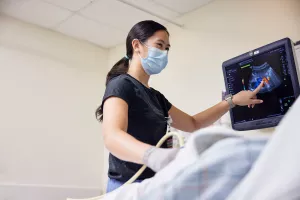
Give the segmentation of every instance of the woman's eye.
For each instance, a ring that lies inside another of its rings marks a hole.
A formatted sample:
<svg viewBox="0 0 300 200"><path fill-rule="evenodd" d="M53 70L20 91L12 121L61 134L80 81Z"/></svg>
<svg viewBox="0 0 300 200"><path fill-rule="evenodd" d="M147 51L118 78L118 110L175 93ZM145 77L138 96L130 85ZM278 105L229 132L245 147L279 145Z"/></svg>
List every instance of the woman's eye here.
<svg viewBox="0 0 300 200"><path fill-rule="evenodd" d="M156 44L160 47L162 47L164 46L160 43Z"/></svg>

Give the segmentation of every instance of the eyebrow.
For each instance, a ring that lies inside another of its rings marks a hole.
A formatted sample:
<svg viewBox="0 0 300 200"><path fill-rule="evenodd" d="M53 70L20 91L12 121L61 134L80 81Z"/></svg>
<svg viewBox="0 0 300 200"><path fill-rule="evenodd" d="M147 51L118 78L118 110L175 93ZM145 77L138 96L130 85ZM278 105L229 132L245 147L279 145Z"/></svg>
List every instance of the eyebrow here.
<svg viewBox="0 0 300 200"><path fill-rule="evenodd" d="M160 38L158 41L163 43L164 44L166 43L162 40ZM166 45L169 47L171 47L171 45L169 44Z"/></svg>

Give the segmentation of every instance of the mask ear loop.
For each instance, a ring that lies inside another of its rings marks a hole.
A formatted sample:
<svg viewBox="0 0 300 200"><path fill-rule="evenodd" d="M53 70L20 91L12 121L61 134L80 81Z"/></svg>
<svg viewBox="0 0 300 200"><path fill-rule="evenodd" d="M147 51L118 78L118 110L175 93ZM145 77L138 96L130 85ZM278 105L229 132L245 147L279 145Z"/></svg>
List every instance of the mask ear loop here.
<svg viewBox="0 0 300 200"><path fill-rule="evenodd" d="M135 40L139 41L139 43L145 46L149 49L149 48L146 44L142 42L138 39L134 38L136 39L133 39L133 42ZM139 51L137 51L138 55L140 58L140 59L144 59L143 60L147 58L148 56L148 54L146 58L142 58Z"/></svg>

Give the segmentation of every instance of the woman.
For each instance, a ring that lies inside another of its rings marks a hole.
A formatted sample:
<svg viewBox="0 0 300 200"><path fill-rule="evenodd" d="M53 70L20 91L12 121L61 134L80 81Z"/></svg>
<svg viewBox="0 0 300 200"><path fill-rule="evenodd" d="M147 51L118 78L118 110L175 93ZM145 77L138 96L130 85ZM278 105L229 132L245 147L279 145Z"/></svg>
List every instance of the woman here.
<svg viewBox="0 0 300 200"><path fill-rule="evenodd" d="M243 91L208 109L193 116L188 115L174 106L158 91L148 86L148 81L151 75L158 74L166 67L168 60L168 52L170 48L169 38L169 34L166 28L160 24L153 21L142 21L133 26L128 35L126 41L126 54L121 60L116 63L107 75L106 84L106 89L101 106L97 109L96 114L97 118L103 123L103 134L105 145L110 152L109 159L109 165L107 193L119 187L132 177L140 168L145 163L148 167L137 181L141 181L147 178L151 178L158 171L168 164L175 156L179 149L166 148L168 144L164 144L161 149L154 147L167 131L168 122L169 116L172 120L171 126L177 129L187 132L192 132L210 125L220 118L223 115L234 105L244 106L249 105L253 106L263 101L256 99L256 95L263 86L263 82L255 91Z"/></svg>

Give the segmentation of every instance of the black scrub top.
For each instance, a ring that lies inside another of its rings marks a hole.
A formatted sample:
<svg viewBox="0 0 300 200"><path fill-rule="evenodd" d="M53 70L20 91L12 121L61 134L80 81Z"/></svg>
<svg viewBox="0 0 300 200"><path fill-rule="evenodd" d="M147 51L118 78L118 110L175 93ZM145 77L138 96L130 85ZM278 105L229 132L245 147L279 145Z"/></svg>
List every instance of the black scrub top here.
<svg viewBox="0 0 300 200"><path fill-rule="evenodd" d="M147 88L140 82L128 74L123 74L111 79L107 85L105 93L102 102L102 106L107 98L112 97L117 97L123 99L128 105L128 128L127 132L139 141L155 146L158 142L165 134L167 130L168 112L172 105L160 92L152 88ZM115 179L120 181L125 182L131 178L142 166L131 162L127 162L119 159L110 153L109 156L109 165L108 174L109 178ZM148 168L146 169L139 178L141 180L153 177L155 172ZM167 148L167 143L162 144L162 148Z"/></svg>

